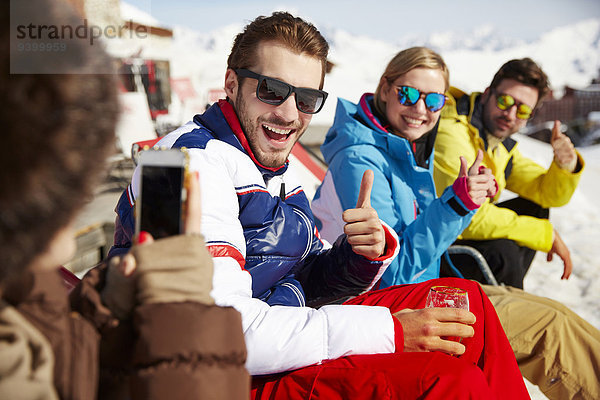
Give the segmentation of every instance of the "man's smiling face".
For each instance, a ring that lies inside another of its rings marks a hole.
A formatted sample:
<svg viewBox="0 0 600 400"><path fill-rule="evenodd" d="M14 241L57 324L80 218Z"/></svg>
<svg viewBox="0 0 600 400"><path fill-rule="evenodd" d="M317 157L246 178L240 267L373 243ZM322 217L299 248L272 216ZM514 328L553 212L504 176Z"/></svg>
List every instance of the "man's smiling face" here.
<svg viewBox="0 0 600 400"><path fill-rule="evenodd" d="M307 128L312 116L296 109L295 94L287 98L285 102L280 105L270 105L263 102L256 97L257 79L244 78L242 85L237 85L238 78L234 71L228 70L226 77L225 89L229 98L233 100L233 104L251 149L259 163L266 167L275 168L282 166L285 162L294 145ZM258 64L247 68L255 73L278 79L296 87L319 89L321 80L322 68L321 62L317 58L302 54L298 54L275 42L262 42L257 49L257 56Z"/></svg>

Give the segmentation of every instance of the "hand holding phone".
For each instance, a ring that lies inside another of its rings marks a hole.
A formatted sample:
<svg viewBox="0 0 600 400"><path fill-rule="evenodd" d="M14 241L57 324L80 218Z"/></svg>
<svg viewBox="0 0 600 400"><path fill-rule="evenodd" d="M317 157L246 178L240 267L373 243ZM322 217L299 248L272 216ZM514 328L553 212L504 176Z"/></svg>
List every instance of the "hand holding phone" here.
<svg viewBox="0 0 600 400"><path fill-rule="evenodd" d="M102 291L102 300L118 319L129 319L135 304L135 281L130 279L138 268L137 260L130 252L122 256L112 257L107 274L107 283ZM200 187L198 171L185 175L184 185L187 189L187 197L183 205L184 234L201 234L201 223ZM153 235L143 230L136 235L137 245L147 245L154 242ZM197 267L203 263L195 263L192 279L188 276L184 278L189 288L189 282L198 276ZM181 279L182 274L186 276L184 269L178 268L171 279ZM192 297L204 293L208 296L209 290L195 290L191 293ZM206 280L196 280L197 286L201 289L206 289L206 285L200 284ZM203 240L199 237L195 236L185 240ZM159 284L160 280L151 281ZM202 249L206 250L202 241ZM202 302L207 303L206 298ZM164 290L160 293L169 292Z"/></svg>

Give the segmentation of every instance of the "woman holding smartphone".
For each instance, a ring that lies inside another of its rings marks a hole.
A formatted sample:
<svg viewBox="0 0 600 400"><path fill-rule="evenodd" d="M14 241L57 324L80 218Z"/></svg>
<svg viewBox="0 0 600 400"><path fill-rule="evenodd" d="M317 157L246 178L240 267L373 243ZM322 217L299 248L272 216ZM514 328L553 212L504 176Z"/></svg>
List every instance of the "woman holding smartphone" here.
<svg viewBox="0 0 600 400"><path fill-rule="evenodd" d="M480 167L482 153L468 170L463 159L461 174L454 184L446 190L440 198L436 198L432 174L433 162L433 147L441 110L445 103L444 92L449 88L449 71L440 55L425 47L414 47L398 53L389 63L374 94L365 93L357 105L339 98L334 124L328 133L321 150L329 166L328 172L312 203L312 209L322 236L332 242L343 232L342 211L353 207L356 203L362 175L368 168L374 171L374 183L371 196L371 204L382 220L398 233L401 243L400 253L383 275L381 283L382 287L398 284L419 282L439 277L440 257L469 223L474 210L489 196L495 193L495 181L489 170Z"/></svg>
<svg viewBox="0 0 600 400"><path fill-rule="evenodd" d="M0 399L210 399L247 399L249 395L249 377L244 367L245 347L239 312L229 308L216 307L209 293L212 288L212 260L200 235L200 217L197 178L192 180L189 190L191 203L185 218L184 234L155 240L148 233L140 233L137 243L121 263L114 261L93 269L69 295L59 273L59 266L72 258L75 251L74 220L101 179L106 158L113 152L119 109L116 76L105 71L113 62L99 46L91 46L84 40L69 40L68 57L20 52L8 44L15 39L10 27L14 15L27 15L27 21L41 21L52 26L79 26L81 20L68 3L58 0L40 0L35 2L11 4L20 12L0 14L0 93L3 103L0 113L3 145L0 149L0 350ZM14 65L32 67L37 56L48 56L46 74L10 73Z"/></svg>

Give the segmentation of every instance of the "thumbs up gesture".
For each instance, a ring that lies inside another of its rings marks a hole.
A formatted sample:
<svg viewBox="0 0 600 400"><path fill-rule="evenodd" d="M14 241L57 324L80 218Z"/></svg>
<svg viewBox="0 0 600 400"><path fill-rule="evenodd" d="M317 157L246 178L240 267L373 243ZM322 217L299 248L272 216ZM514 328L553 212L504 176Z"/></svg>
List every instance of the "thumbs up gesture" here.
<svg viewBox="0 0 600 400"><path fill-rule="evenodd" d="M575 169L577 162L577 157L574 146L569 137L562 133L560 129L561 125L560 121L556 120L552 130L551 142L550 143L554 152L554 160L560 168L573 172Z"/></svg>
<svg viewBox="0 0 600 400"><path fill-rule="evenodd" d="M476 159L467 171L467 162L465 158L461 156L460 159L461 165L458 179L465 178L466 180L467 193L470 198L477 206L481 206L487 198L495 196L498 188L494 177L490 169L481 165L483 158L483 151L479 149Z"/></svg>
<svg viewBox="0 0 600 400"><path fill-rule="evenodd" d="M373 185L374 175L372 170L366 170L362 178L357 204L356 208L347 210L343 212L342 217L345 223L344 232L347 236L348 243L351 245L354 252L367 258L372 260L381 256L385 250L385 233L377 213L371 206L370 202L371 190Z"/></svg>

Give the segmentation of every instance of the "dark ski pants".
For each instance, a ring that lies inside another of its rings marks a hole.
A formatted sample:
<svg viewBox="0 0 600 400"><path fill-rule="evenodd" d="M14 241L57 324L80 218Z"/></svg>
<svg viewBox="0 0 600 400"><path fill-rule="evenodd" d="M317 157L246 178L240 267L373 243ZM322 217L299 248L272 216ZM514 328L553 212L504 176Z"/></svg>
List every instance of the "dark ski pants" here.
<svg viewBox="0 0 600 400"><path fill-rule="evenodd" d="M486 260L498 282L510 286L523 289L523 281L535 255L536 251L527 247L520 246L512 240L506 239L496 239L492 240L457 240L455 244L470 246L478 250ZM545 219L549 218L549 210L531 201L519 197L497 204L497 206L510 209L521 215L525 215ZM451 257L452 262L465 278L476 280L482 283L487 283L474 259L468 255L458 254ZM449 275L443 259L441 276Z"/></svg>

